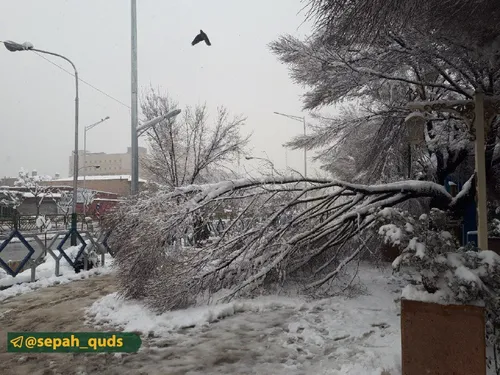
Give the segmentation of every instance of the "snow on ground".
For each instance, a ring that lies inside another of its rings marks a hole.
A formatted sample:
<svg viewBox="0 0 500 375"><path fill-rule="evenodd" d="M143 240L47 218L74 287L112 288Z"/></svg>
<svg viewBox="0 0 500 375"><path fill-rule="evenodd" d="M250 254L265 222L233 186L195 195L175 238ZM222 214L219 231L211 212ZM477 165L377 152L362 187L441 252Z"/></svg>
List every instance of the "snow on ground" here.
<svg viewBox="0 0 500 375"><path fill-rule="evenodd" d="M87 309L88 322L96 326L110 326L127 331L140 332L149 347L155 347L157 358L150 358L155 363L160 361L164 371L189 374L239 373L272 374L357 375L400 375L400 328L399 307L395 301L401 291L400 281L391 276L390 266L382 269L377 269L364 264L359 272L362 292L353 299L341 296L312 301L305 298L291 298L276 296L259 297L252 300L238 300L230 303L193 308L156 315L137 301L125 301L115 293L106 296L97 301ZM147 373L155 372L152 368L140 368Z"/></svg>
<svg viewBox="0 0 500 375"><path fill-rule="evenodd" d="M95 275L111 273L112 269L112 258L106 254L104 267L100 266L87 271L82 271L77 274L63 257L60 261L59 276L55 276L55 261L51 255L47 254L45 262L39 265L36 269L36 281L31 283L31 268L20 273L15 277L8 275L4 270L0 268L0 290L0 301L10 297L30 292L36 289L43 288L59 284L65 284L75 280L81 280ZM80 246L75 246L69 248L65 251L70 258L74 259ZM55 253L58 254L57 250Z"/></svg>

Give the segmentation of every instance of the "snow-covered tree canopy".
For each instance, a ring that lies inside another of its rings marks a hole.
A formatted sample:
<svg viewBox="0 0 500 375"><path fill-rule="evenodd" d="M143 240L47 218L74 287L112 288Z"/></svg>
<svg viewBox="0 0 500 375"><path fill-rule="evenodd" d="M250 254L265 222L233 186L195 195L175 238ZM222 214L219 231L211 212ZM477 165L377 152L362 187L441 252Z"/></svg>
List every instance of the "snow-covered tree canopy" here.
<svg viewBox="0 0 500 375"><path fill-rule="evenodd" d="M488 95L498 95L500 91L500 47L475 49L459 40L436 31L398 27L398 22L388 23L370 38L357 38L355 31L362 22L385 23L386 11L390 11L393 3L400 4L393 9L396 13L416 6L417 2L387 1L311 1L311 7L319 22L315 33L302 41L286 34L270 45L271 49L289 68L293 80L309 89L304 96L304 109L315 110L334 104L341 110L329 118L318 118L308 137L299 137L289 144L295 148L319 149L318 158L327 169L341 176L345 169L338 166L351 165L345 178L367 182L392 181L408 177L409 163L413 172L410 178L420 177L442 183L444 179L463 165L473 163L472 136L466 122L459 115L436 111L427 117L424 142L415 146L410 160L410 133L405 121L410 112L408 102L471 99L476 89L481 89ZM488 178L496 178L500 161L498 142L500 121L496 118L487 132L486 153ZM449 17L470 7L460 7L461 1L446 2L443 9L456 4L455 12L448 13ZM382 21L360 14L365 11L369 14L383 8ZM422 14L427 14L429 2L424 0ZM354 34L352 39L341 38L342 32ZM497 4L492 19L499 13ZM443 2L432 4L439 8ZM490 187L499 185L494 180ZM409 14L402 18L407 22Z"/></svg>
<svg viewBox="0 0 500 375"><path fill-rule="evenodd" d="M0 190L0 206L5 207L12 208L16 208L21 204L23 200L23 196L21 192L8 190Z"/></svg>
<svg viewBox="0 0 500 375"><path fill-rule="evenodd" d="M124 295L131 298L145 298L156 309L170 309L193 304L198 296L228 288L227 297L250 292L265 282L278 282L297 275L307 269L307 289L318 288L334 278L341 266L358 255L362 248L354 250L343 245L359 235L374 222L377 210L400 203L412 198L435 197L448 209L455 209L469 193L470 184L454 199L442 186L432 182L412 181L370 186L350 183L344 181L279 177L280 178L242 179L201 186L191 185L171 191L163 189L134 198L119 207L107 225L115 229L109 243L116 252L116 261L119 268L118 277ZM193 232L195 215L208 221L222 207L231 207L234 214L223 232L199 249L189 246L181 248L182 238Z"/></svg>
<svg viewBox="0 0 500 375"><path fill-rule="evenodd" d="M194 183L215 182L214 176L234 177L230 174L225 174L229 162L233 161L236 155L244 149L250 139L240 134L246 118L239 116L231 116L226 108L220 106L212 124L209 124L209 117L206 105L199 105L193 108L188 107L177 117L162 122L147 132L148 140L151 150L149 158L145 161L144 166L157 181L172 187L176 187ZM152 89L144 97L141 107L143 113L147 120L163 115L176 108L177 104L164 95Z"/></svg>
<svg viewBox="0 0 500 375"><path fill-rule="evenodd" d="M22 169L18 174L18 179L14 182L15 187L20 188L29 193L30 193L35 200L37 217L40 212L40 208L43 202L47 198L52 198L52 187L44 185L40 182L52 180L50 176L41 176L34 174L30 174Z"/></svg>
<svg viewBox="0 0 500 375"><path fill-rule="evenodd" d="M417 31L425 38L430 34L436 34L444 38L471 45L472 48L487 48L500 42L500 9L496 0L350 0L307 0L309 7L309 14L314 20L317 28L326 28L330 30L330 36L332 40L357 42L364 41L370 42L386 32L402 33L409 29Z"/></svg>

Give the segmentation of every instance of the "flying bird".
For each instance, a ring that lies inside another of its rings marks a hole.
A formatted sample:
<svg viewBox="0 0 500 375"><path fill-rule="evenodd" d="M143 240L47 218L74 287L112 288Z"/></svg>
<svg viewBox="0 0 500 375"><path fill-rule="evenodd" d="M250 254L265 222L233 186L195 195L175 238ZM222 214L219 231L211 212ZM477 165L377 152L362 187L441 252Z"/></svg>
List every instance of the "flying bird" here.
<svg viewBox="0 0 500 375"><path fill-rule="evenodd" d="M210 41L206 33L203 32L203 30L200 30L200 33L196 36L192 42L192 46L193 46L202 41L206 41L205 42L208 46L212 46L211 45Z"/></svg>

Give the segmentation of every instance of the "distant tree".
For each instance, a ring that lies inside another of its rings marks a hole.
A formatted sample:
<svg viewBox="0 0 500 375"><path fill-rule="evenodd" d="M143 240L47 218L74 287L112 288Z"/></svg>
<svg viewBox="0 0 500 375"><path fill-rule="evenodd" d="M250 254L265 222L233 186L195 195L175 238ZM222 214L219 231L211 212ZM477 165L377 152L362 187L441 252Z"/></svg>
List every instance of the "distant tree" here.
<svg viewBox="0 0 500 375"><path fill-rule="evenodd" d="M241 131L246 119L241 116L231 116L226 108L220 106L212 125L209 124L209 117L206 105L198 105L193 108L187 106L179 116L162 122L147 132L148 141L151 151L150 155L143 163L144 167L159 183L164 184L172 188L189 184L214 181L214 176L224 176L225 172L230 172L228 165L235 157L248 144L249 136L242 136ZM167 96L156 90L152 89L144 96L141 107L143 114L147 120L163 115L177 108L177 104Z"/></svg>
<svg viewBox="0 0 500 375"><path fill-rule="evenodd" d="M0 190L0 207L4 207L12 209L16 209L22 202L23 201L23 197L21 193L16 191L6 190Z"/></svg>
<svg viewBox="0 0 500 375"><path fill-rule="evenodd" d="M56 204L58 211L58 213L62 214L64 217L65 221L67 221L71 212L72 208L73 196L72 191L57 189L55 192L59 195L58 199L54 196L53 195L53 199Z"/></svg>
<svg viewBox="0 0 500 375"><path fill-rule="evenodd" d="M45 198L52 198L52 187L43 185L40 182L50 180L50 177L45 176L31 175L23 170L21 170L18 175L18 180L13 184L17 187L20 187L28 193L29 197L34 198L36 207L36 216L38 217L40 214L40 208Z"/></svg>
<svg viewBox="0 0 500 375"><path fill-rule="evenodd" d="M85 206L85 211L87 212L88 207L92 204L96 196L96 192L94 190L86 189L86 190L82 192L83 205Z"/></svg>

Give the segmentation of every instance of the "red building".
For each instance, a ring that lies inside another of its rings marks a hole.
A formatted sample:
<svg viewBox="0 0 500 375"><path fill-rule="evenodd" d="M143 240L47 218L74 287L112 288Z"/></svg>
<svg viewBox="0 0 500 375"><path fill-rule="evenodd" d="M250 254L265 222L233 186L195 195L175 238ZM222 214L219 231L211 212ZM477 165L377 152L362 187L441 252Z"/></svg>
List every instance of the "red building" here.
<svg viewBox="0 0 500 375"><path fill-rule="evenodd" d="M81 214L85 213L85 215L97 219L103 216L108 211L114 207L120 202L120 198L118 194L107 192L98 191L94 191L93 194L94 194L93 199L89 199L91 202L87 204L84 211L84 206L83 202L77 202L77 213Z"/></svg>

